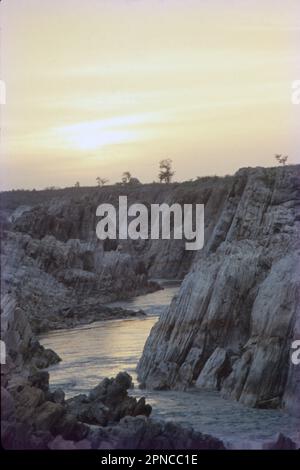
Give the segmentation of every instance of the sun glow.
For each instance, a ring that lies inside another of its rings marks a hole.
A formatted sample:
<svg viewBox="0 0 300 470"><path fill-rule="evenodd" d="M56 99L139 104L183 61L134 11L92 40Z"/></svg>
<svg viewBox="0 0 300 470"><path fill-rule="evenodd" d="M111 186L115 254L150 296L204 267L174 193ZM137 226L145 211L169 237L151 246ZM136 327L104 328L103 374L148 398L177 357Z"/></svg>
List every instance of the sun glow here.
<svg viewBox="0 0 300 470"><path fill-rule="evenodd" d="M150 125L160 122L164 119L162 114L156 113L145 113L140 114L117 116L111 118L88 122L83 122L65 126L58 128L54 128L51 133L53 138L57 141L61 147L77 150L95 150L110 145L139 141L150 137L149 128Z"/></svg>
<svg viewBox="0 0 300 470"><path fill-rule="evenodd" d="M94 126L87 123L76 126L77 127L76 131L67 131L63 129L58 130L56 134L61 147L76 150L96 150L108 145L118 144L138 140L140 136L137 131L133 130L116 129L112 130L99 129L95 129Z"/></svg>

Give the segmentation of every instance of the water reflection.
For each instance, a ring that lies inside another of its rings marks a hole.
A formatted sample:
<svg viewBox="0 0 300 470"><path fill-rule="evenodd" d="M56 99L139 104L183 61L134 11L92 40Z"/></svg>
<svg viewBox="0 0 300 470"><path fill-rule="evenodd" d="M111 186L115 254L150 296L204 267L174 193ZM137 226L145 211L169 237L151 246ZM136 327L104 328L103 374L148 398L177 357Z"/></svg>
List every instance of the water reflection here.
<svg viewBox="0 0 300 470"><path fill-rule="evenodd" d="M40 340L43 345L56 351L62 359L61 363L50 368L51 385L62 387L69 397L79 393L85 393L92 387L96 386L102 378L115 376L120 371L125 370L132 375L135 382L137 382L135 368L150 330L159 317L150 316L145 318L122 320L115 320L104 322L98 322L71 330L60 330L49 334Z"/></svg>
<svg viewBox="0 0 300 470"><path fill-rule="evenodd" d="M164 289L148 294L142 295L126 301L119 301L107 304L111 306L127 308L133 310L142 310L149 315L160 315L164 309L166 309L170 305L172 298L177 294L180 285L180 281L175 280L155 279Z"/></svg>

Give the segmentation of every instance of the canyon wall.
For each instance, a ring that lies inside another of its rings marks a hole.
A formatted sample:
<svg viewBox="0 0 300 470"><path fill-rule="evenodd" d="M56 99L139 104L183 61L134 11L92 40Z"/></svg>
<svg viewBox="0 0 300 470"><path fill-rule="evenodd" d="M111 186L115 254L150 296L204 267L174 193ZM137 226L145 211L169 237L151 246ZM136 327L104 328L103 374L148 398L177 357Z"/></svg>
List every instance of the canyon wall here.
<svg viewBox="0 0 300 470"><path fill-rule="evenodd" d="M293 365L290 359L292 341L299 338L299 269L300 253L299 240L300 218L300 166L289 167L241 169L230 182L231 186L220 206L213 230L206 231L205 246L195 257L189 273L185 278L179 292L166 313L162 315L151 331L138 367L139 377L144 386L157 389L183 389L192 385L201 388L219 390L223 395L254 407L271 408L284 407L294 414L300 415L299 403L300 389L299 366Z"/></svg>
<svg viewBox="0 0 300 470"><path fill-rule="evenodd" d="M206 224L206 233L211 233L218 219L224 203L232 185L232 177L228 176L224 178L213 177L201 178L197 181L184 183L135 185L120 185L98 188L59 191L59 197L57 191L53 191L53 197L46 201L40 196L42 202L31 207L24 207L22 212L15 210L10 217L12 221L11 227L13 231L29 235L34 239L41 240L46 237L51 236L61 243L70 243L70 240L79 240L84 243L88 243L92 251L98 250L125 253L142 262L149 277L182 278L189 270L195 252L185 250L185 240L117 240L104 243L98 240L96 236L96 226L100 218L96 216L96 208L103 203L109 203L118 208L120 194L128 197L128 205L135 203L141 203L148 207L152 204L172 203L187 204L205 204ZM11 207L11 194L7 194L6 206Z"/></svg>

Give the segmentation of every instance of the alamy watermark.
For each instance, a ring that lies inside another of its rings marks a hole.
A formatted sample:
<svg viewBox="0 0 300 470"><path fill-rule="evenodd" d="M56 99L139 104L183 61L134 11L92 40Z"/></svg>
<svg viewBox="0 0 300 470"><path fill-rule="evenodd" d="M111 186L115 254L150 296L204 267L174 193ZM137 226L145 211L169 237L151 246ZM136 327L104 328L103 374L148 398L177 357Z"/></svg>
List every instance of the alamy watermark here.
<svg viewBox="0 0 300 470"><path fill-rule="evenodd" d="M294 340L291 347L295 350L292 354L291 356L291 360L294 365L299 365L300 363L300 340Z"/></svg>
<svg viewBox="0 0 300 470"><path fill-rule="evenodd" d="M5 365L6 363L6 345L4 341L0 340L0 361L1 365Z"/></svg>
<svg viewBox="0 0 300 470"><path fill-rule="evenodd" d="M292 91L291 100L292 104L299 105L300 103L300 80L294 80L292 83Z"/></svg>
<svg viewBox="0 0 300 470"><path fill-rule="evenodd" d="M102 218L97 224L96 229L97 236L100 240L111 239L117 239L124 240L128 238L134 240L143 239L145 240L150 239L154 240L161 239L165 240L172 239L186 239L185 250L199 250L203 248L204 242L204 204L182 204L175 203L170 206L166 203L160 204L151 204L149 209L145 204L137 203L128 206L127 196L119 196L119 204L118 211L112 204L106 203L97 206L96 215Z"/></svg>
<svg viewBox="0 0 300 470"><path fill-rule="evenodd" d="M2 80L0 80L0 105L5 105L6 103L6 89L5 82Z"/></svg>

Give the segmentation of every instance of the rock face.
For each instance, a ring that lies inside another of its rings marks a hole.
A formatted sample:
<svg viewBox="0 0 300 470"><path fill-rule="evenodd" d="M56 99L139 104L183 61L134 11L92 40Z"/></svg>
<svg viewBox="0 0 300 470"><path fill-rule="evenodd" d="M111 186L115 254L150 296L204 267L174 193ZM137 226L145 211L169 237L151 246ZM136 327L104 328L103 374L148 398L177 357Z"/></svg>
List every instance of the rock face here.
<svg viewBox="0 0 300 470"><path fill-rule="evenodd" d="M229 357L226 350L222 348L217 347L205 364L196 382L196 387L200 388L204 388L216 390L220 390L222 384L222 380L226 377L231 370L231 366Z"/></svg>
<svg viewBox="0 0 300 470"><path fill-rule="evenodd" d="M71 240L65 243L58 241L52 236L45 237L41 240L34 239L30 236L17 232L5 231L2 237L1 263L2 267L2 297L6 293L14 298L17 304L25 313L34 332L39 333L52 329L76 326L77 324L110 318L120 318L135 314L121 309L112 310L102 304L105 302L129 296L135 293L142 293L157 289L156 284L148 281L146 273L140 273L140 265L129 254L116 252L104 252L102 247L93 247L78 240Z"/></svg>
<svg viewBox="0 0 300 470"><path fill-rule="evenodd" d="M211 233L207 232L204 249L197 256L177 295L170 307L153 328L145 346L138 368L140 380L144 385L158 389L173 388L183 388L195 384L199 387L218 389L223 394L250 406L268 408L283 406L295 414L300 415L299 401L300 391L299 366L293 366L290 360L291 344L294 339L299 339L299 273L300 251L299 240L300 218L300 166L265 169L261 168L239 170L232 182L232 186L224 202L220 216Z"/></svg>
<svg viewBox="0 0 300 470"><path fill-rule="evenodd" d="M200 178L197 182L177 183L166 185L159 184L114 186L99 188L81 188L77 191L66 190L57 192L53 191L52 198L46 199L40 193L40 204L36 205L29 211L20 213L19 217L14 216L14 222L11 227L12 230L30 235L34 240L44 240L43 246L49 245L48 252L56 253L56 258L64 253L72 251L74 256L74 244L81 242L80 255L77 255L77 266L72 266L88 271L92 269L85 267L93 265L93 254L98 250L97 266L101 257L101 250L112 256L119 252L139 261L143 273L147 272L151 277L182 278L188 271L195 253L190 251L185 251L185 240L106 240L105 244L98 241L96 235L96 226L99 219L96 215L96 209L100 203L111 203L118 209L120 195L128 197L128 205L135 203L141 203L148 207L152 204L197 203L206 205L207 227L208 233L212 230L218 218L227 195L231 187L232 177L220 178L216 177ZM9 193L3 195L5 205L11 207L13 194ZM57 239L59 250L50 250ZM34 251L40 250L39 244L35 242ZM121 277L119 272L119 277L114 276L114 280L127 278ZM28 201L29 195L25 194L23 199ZM52 270L56 266L52 259Z"/></svg>
<svg viewBox="0 0 300 470"><path fill-rule="evenodd" d="M4 294L1 300L1 338L4 342L6 346L6 363L1 366L1 379L6 383L6 377L8 377L13 373L26 373L25 370L29 366L37 368L45 368L60 361L59 357L55 352L50 349L45 349L37 340L33 332L26 314L18 305L16 296L12 292Z"/></svg>

